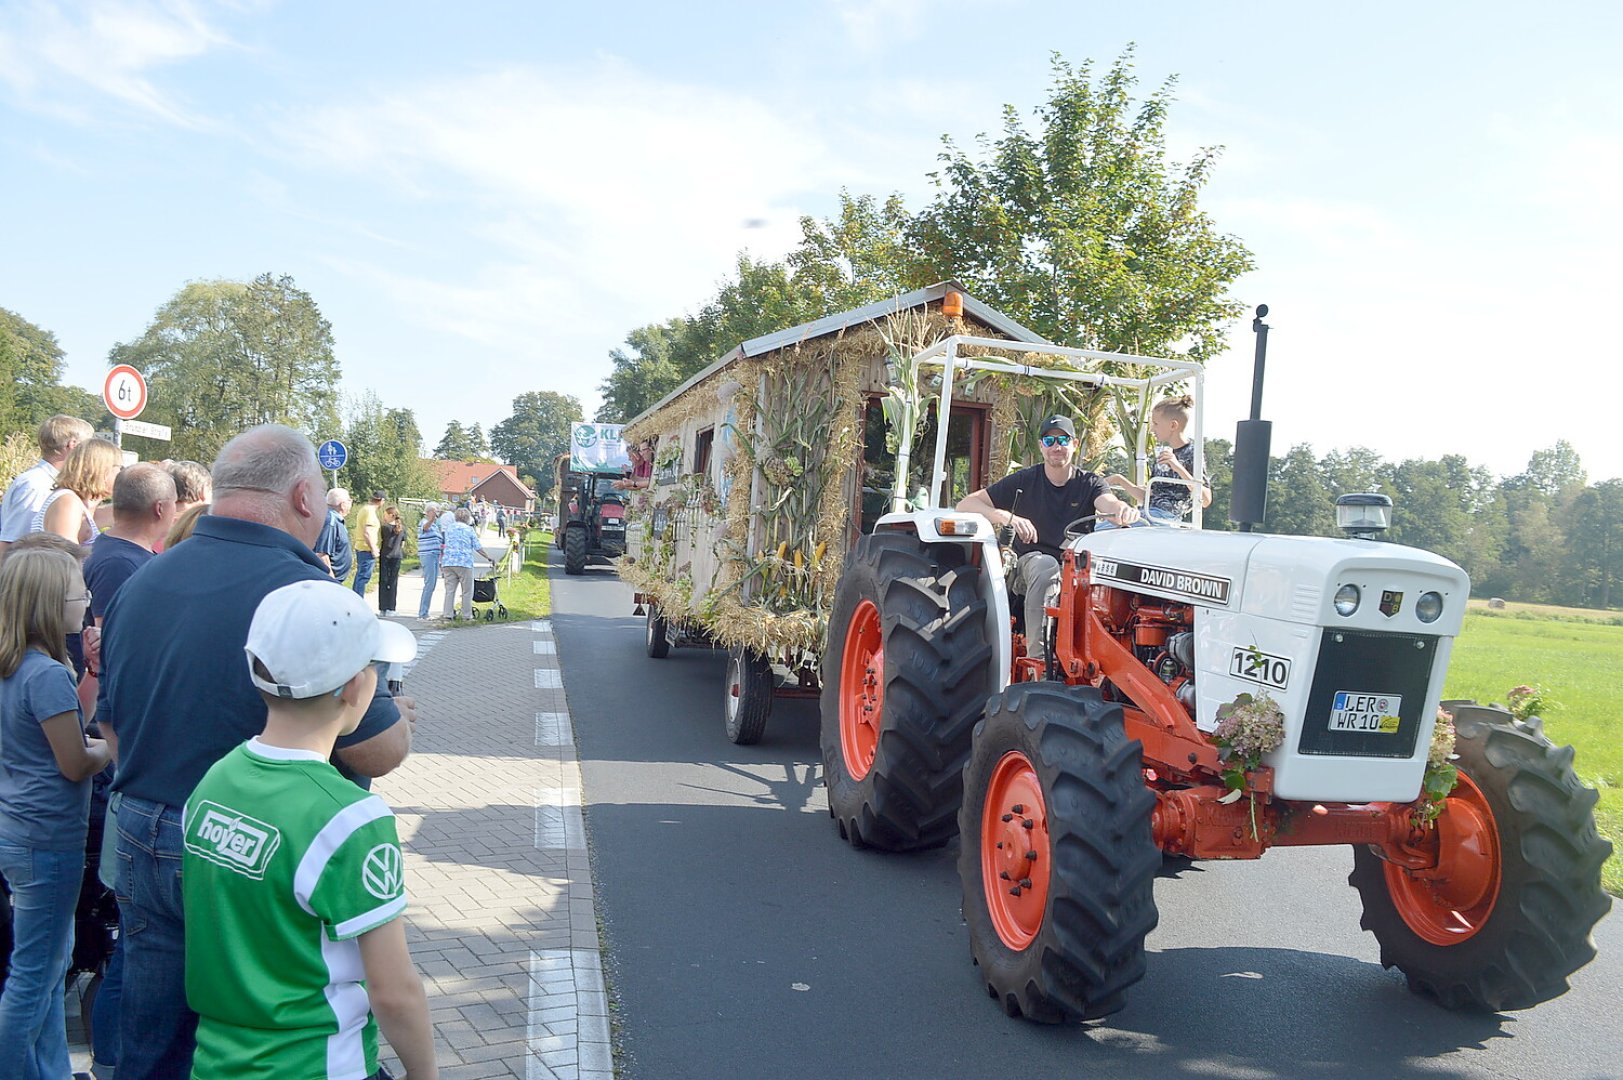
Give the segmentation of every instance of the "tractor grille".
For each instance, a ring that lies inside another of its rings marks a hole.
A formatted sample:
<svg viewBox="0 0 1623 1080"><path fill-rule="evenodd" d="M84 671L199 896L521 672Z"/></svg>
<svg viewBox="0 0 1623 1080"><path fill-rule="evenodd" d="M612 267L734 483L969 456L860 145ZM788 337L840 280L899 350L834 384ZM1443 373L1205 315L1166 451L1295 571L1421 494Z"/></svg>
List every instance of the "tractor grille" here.
<svg viewBox="0 0 1623 1080"><path fill-rule="evenodd" d="M1297 748L1301 754L1387 758L1408 758L1413 756L1439 640L1437 636L1327 629L1322 632L1317 665ZM1398 730L1394 733L1331 730L1329 724L1337 692L1401 696Z"/></svg>

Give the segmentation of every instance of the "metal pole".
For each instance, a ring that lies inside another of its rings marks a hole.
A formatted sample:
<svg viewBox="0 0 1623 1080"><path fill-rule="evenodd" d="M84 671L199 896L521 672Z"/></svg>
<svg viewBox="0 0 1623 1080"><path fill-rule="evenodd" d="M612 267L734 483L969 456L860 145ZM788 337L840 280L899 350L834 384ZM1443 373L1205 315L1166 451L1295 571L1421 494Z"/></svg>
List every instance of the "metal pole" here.
<svg viewBox="0 0 1623 1080"><path fill-rule="evenodd" d="M1261 420L1261 409L1267 341L1269 326L1262 321L1269 313L1269 308L1265 303L1257 306L1252 325L1256 338L1253 381L1250 416L1251 420Z"/></svg>
<svg viewBox="0 0 1623 1080"><path fill-rule="evenodd" d="M1251 407L1249 420L1260 430L1261 407L1265 368L1268 325L1262 321L1270 312L1266 304L1259 304L1256 308L1252 326L1256 339ZM1255 480L1260 487L1259 495L1265 500L1267 460L1267 442L1265 436L1262 445L1262 459L1260 463L1251 463L1262 472ZM1256 521L1246 520L1238 523L1238 531L1245 533L1253 532ZM1238 437L1236 441L1237 449L1239 442Z"/></svg>
<svg viewBox="0 0 1623 1080"><path fill-rule="evenodd" d="M113 441L114 445L122 449L122 420L114 415L112 426Z"/></svg>

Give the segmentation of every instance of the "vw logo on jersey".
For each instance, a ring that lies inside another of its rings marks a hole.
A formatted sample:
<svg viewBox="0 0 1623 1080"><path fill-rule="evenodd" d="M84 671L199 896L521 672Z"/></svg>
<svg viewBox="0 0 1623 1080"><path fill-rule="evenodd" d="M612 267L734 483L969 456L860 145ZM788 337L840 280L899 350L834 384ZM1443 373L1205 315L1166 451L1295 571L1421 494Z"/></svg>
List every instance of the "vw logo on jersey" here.
<svg viewBox="0 0 1623 1080"><path fill-rule="evenodd" d="M394 899L401 892L401 853L397 845L387 843L378 845L369 851L364 859L362 877L364 886L369 893L381 900Z"/></svg>

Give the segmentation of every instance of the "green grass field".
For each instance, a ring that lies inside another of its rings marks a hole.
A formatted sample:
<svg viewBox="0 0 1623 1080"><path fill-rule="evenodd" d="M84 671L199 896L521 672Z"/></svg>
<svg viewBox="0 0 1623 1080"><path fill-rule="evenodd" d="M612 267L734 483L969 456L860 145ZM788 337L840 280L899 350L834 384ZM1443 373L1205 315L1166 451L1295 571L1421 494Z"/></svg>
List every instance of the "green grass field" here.
<svg viewBox="0 0 1623 1080"><path fill-rule="evenodd" d="M1623 849L1623 693L1617 674L1623 670L1623 626L1605 622L1617 614L1520 605L1503 615L1472 606L1453 652L1444 697L1503 703L1512 686L1523 683L1539 685L1552 706L1542 711L1546 732L1557 745L1570 743L1576 750L1575 768L1579 776L1601 793L1596 812L1599 831L1619 849ZM1616 851L1603 870L1609 892L1623 896L1623 855Z"/></svg>

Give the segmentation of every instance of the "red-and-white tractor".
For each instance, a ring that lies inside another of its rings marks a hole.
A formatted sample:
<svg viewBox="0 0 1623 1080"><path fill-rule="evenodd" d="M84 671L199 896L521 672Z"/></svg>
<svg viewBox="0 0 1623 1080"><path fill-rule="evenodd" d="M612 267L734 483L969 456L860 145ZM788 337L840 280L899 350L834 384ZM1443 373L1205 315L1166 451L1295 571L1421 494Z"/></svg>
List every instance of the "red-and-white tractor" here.
<svg viewBox="0 0 1623 1080"><path fill-rule="evenodd" d="M987 991L1011 1014L1051 1023L1114 1013L1145 969L1145 938L1158 922L1152 886L1164 855L1250 860L1279 845L1352 845L1364 926L1378 937L1382 962L1451 1008L1522 1009L1565 992L1568 977L1594 955L1590 929L1609 907L1599 871L1611 850L1592 820L1596 795L1574 776L1571 749L1552 746L1537 720L1519 721L1500 708L1440 700L1451 647L1462 623L1469 587L1465 572L1441 556L1359 535L1334 540L1170 527L1125 529L1068 538L1044 627L1016 626L997 535L986 518L949 509L896 510L851 549L832 612L823 672L822 743L831 816L850 843L898 851L940 845L959 833L964 915ZM1055 349L1076 371L1045 371L983 355L1008 343L954 337L920 358L943 366L943 403L965 369L1013 372L1151 392L1174 381L1200 381L1192 364ZM1098 359L1160 367L1140 380L1086 373ZM1026 637L1048 634L1047 662L1025 657ZM1456 732L1452 749L1432 739L1441 709ZM1356 526L1381 507L1349 505ZM940 502L939 446L931 506Z"/></svg>

